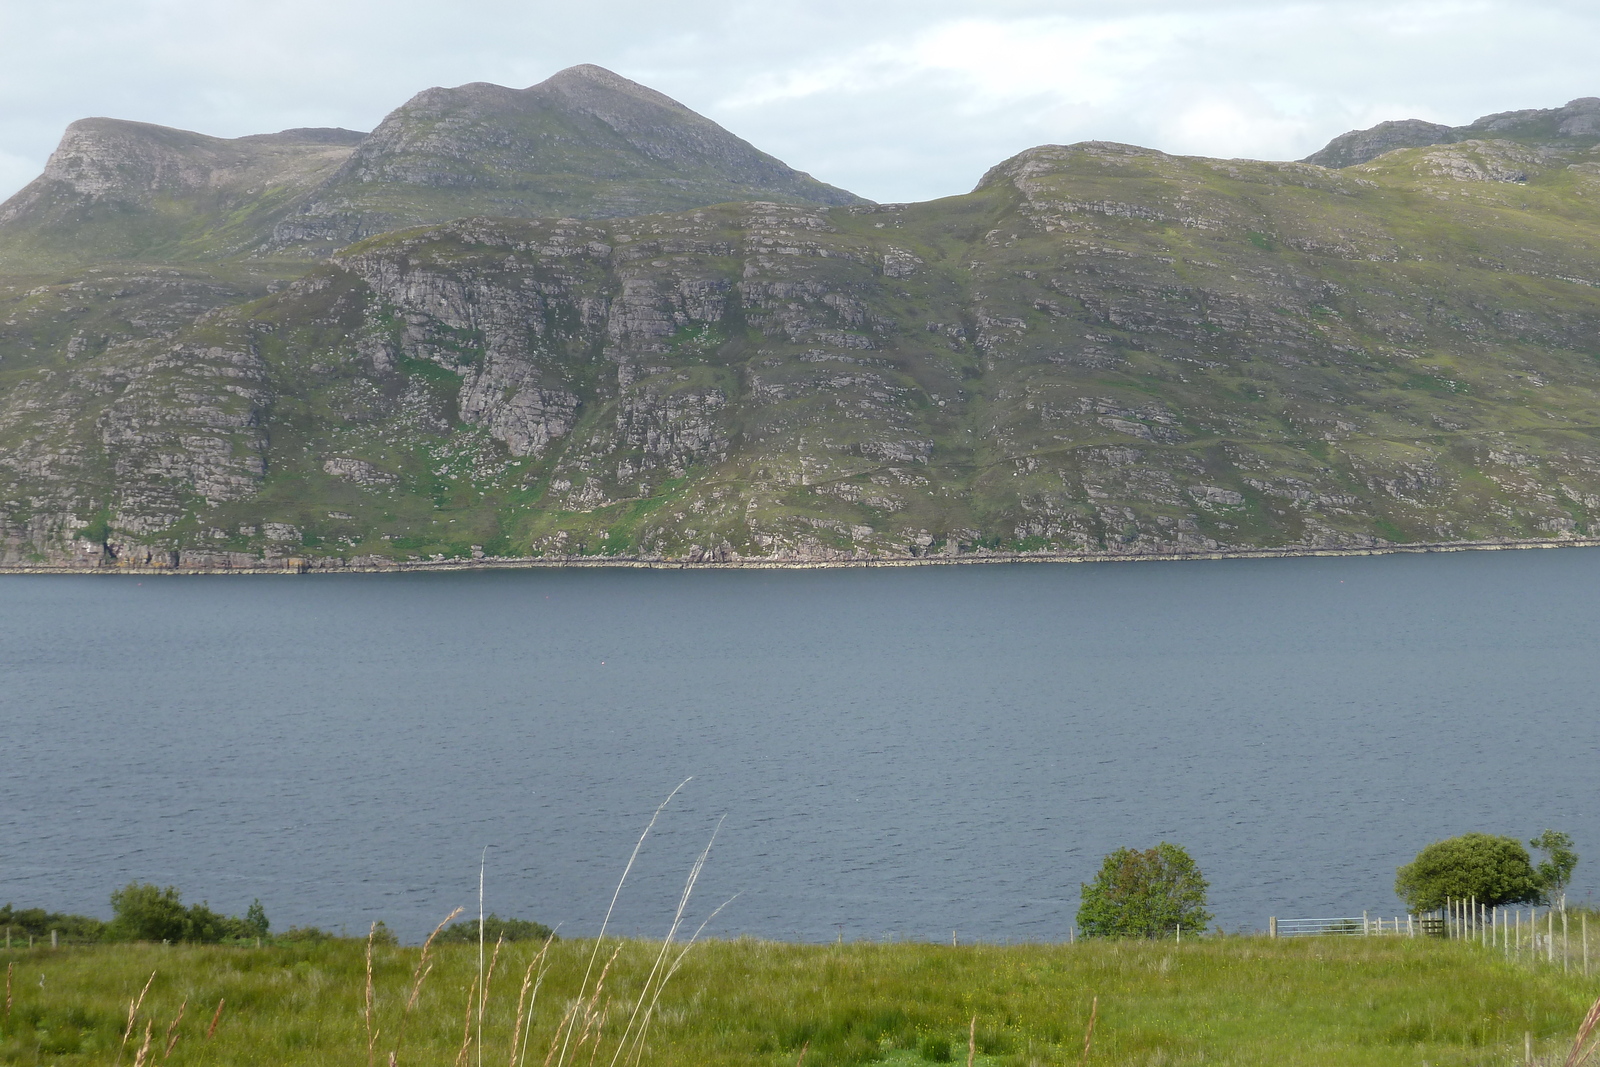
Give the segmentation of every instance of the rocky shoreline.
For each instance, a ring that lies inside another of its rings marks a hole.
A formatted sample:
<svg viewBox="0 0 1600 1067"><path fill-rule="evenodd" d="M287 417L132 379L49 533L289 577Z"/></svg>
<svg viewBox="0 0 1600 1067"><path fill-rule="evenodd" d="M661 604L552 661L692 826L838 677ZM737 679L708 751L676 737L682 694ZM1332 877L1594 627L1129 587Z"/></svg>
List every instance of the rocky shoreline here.
<svg viewBox="0 0 1600 1067"><path fill-rule="evenodd" d="M995 564L1088 563L1363 556L1481 551L1600 547L1600 536L1556 539L1514 539L1349 546L1286 546L1275 548L1242 548L1186 552L1078 553L977 551L969 553L895 557L871 556L842 556L838 558L741 557L685 559L602 556L486 557L482 558L396 561L373 556L350 559L291 557L258 560L255 564L210 562L193 564L159 558L148 561L81 564L60 563L0 564L0 575L255 575L366 574L562 568L803 570Z"/></svg>

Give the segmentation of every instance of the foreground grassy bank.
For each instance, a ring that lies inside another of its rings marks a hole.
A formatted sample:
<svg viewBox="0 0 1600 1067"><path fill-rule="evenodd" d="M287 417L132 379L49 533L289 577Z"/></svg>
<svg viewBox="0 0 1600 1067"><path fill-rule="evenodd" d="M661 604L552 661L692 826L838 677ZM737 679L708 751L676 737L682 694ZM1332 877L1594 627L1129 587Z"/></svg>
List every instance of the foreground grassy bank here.
<svg viewBox="0 0 1600 1067"><path fill-rule="evenodd" d="M1073 946L802 945L745 940L702 943L693 949L661 997L638 1062L675 1065L794 1064L805 1048L805 1065L937 1062L945 1050L966 1061L969 1021L976 1015L977 1063L1010 1065L1080 1063L1094 998L1098 1005L1090 1064L1255 1064L1433 1065L1521 1063L1526 1032L1542 1062L1560 1063L1600 981L1507 963L1475 946L1421 939L1327 938L1292 941L1219 937L1191 943L1083 943ZM344 940L267 948L129 945L7 952L9 1010L0 1023L0 1062L20 1064L132 1064L150 1033L143 1064L360 1064L373 1063L453 1064L477 1022L468 1015L478 968L475 946L436 946L413 1009L407 1013L419 948L378 946L373 952L372 1040L368 1043L366 943ZM596 975L613 956L592 1022L573 1029L567 1063L610 1063L659 946L643 942L612 942L598 956ZM561 940L550 948L522 1062L543 1065L560 1020L574 1002L594 942ZM523 976L539 946L505 945L493 976L482 1026L483 1063L510 1064ZM130 1039L119 1055L131 1003L154 971Z"/></svg>

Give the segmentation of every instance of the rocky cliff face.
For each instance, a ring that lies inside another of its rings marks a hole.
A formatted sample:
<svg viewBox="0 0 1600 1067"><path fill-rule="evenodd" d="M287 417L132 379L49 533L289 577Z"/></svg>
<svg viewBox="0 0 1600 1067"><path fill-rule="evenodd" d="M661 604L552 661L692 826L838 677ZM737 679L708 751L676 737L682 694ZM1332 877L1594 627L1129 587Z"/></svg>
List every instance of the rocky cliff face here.
<svg viewBox="0 0 1600 1067"><path fill-rule="evenodd" d="M1485 116L1468 125L1453 127L1416 120L1388 121L1366 130L1352 131L1335 138L1320 150L1302 161L1335 169L1368 162L1387 152L1400 148L1421 147L1477 139L1488 139L1542 142L1573 140L1590 146L1600 140L1600 98L1577 98L1561 108L1511 111Z"/></svg>
<svg viewBox="0 0 1600 1067"><path fill-rule="evenodd" d="M737 203L619 219L465 219L363 239L284 286L190 269L93 270L41 280L0 279L0 561L244 566L293 557L329 567L361 561L490 557L835 560L1032 551L1117 555L1592 536L1600 529L1600 151L1576 135L1537 141L1481 137L1399 150L1348 168L1196 159L1103 142L1034 148L996 166L970 195L919 205Z"/></svg>

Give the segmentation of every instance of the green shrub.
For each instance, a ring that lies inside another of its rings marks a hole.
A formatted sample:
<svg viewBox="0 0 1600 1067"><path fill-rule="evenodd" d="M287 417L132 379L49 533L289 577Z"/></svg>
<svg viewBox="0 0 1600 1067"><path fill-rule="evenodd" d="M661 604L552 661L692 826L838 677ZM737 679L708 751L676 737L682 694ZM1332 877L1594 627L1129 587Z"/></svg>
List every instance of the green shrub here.
<svg viewBox="0 0 1600 1067"><path fill-rule="evenodd" d="M0 908L0 926L9 929L13 937L18 936L48 937L52 931L58 932L60 937L70 942L92 942L102 939L107 924L103 921L89 916L51 912L38 908L17 909L9 903Z"/></svg>
<svg viewBox="0 0 1600 1067"><path fill-rule="evenodd" d="M108 938L114 940L183 941L188 928L188 914L182 904L180 890L171 886L161 889L150 883L131 883L121 889L113 891L110 898L114 916L107 930Z"/></svg>
<svg viewBox="0 0 1600 1067"><path fill-rule="evenodd" d="M1162 938L1173 936L1180 926L1201 933L1213 917L1205 908L1208 883L1183 847L1163 842L1154 848L1142 851L1122 848L1106 856L1094 883L1082 885L1082 902L1078 914L1078 925L1086 936Z"/></svg>
<svg viewBox="0 0 1600 1067"><path fill-rule="evenodd" d="M1447 901L1471 899L1488 906L1538 902L1545 890L1524 846L1514 838L1478 833L1471 833L1436 842L1424 847L1411 863L1398 868L1394 890L1414 914L1444 907Z"/></svg>
<svg viewBox="0 0 1600 1067"><path fill-rule="evenodd" d="M483 939L490 944L502 939L509 942L520 941L544 941L554 936L551 928L542 923L514 918L502 919L491 913L483 919ZM479 940L478 920L475 918L453 924L438 934L437 942L475 943Z"/></svg>
<svg viewBox="0 0 1600 1067"><path fill-rule="evenodd" d="M923 1038L920 1044L919 1051L921 1058L929 1062L942 1063L952 1062L953 1057L951 1043L948 1038L930 1035Z"/></svg>
<svg viewBox="0 0 1600 1067"><path fill-rule="evenodd" d="M263 936L267 927L266 917L257 900L252 907L252 915L244 919L226 916L214 911L205 902L187 907L183 905L180 891L172 886L161 888L149 883L134 882L110 894L114 918L104 928L103 938L115 941L132 941L214 943L226 940L248 940Z"/></svg>

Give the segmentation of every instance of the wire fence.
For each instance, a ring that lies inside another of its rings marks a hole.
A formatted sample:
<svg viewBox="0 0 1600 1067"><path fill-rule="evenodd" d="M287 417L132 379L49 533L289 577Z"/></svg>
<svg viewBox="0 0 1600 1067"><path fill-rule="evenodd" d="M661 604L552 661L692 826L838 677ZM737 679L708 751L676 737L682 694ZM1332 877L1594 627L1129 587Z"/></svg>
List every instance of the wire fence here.
<svg viewBox="0 0 1600 1067"><path fill-rule="evenodd" d="M1588 926L1589 911L1570 912L1564 907L1493 907L1468 899L1447 901L1444 907L1425 914L1387 917L1357 916L1318 918L1269 918L1268 933L1273 938L1316 936L1390 936L1443 938L1468 942L1503 955L1507 961L1561 968L1564 973L1591 974L1591 951L1600 956L1600 943L1592 951Z"/></svg>

